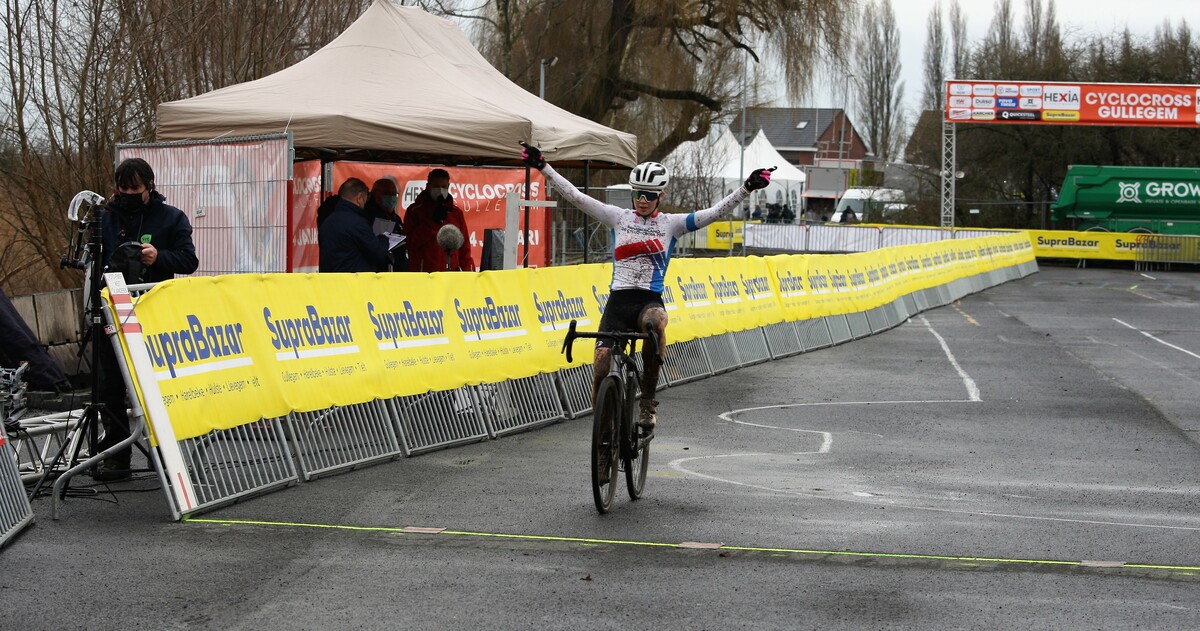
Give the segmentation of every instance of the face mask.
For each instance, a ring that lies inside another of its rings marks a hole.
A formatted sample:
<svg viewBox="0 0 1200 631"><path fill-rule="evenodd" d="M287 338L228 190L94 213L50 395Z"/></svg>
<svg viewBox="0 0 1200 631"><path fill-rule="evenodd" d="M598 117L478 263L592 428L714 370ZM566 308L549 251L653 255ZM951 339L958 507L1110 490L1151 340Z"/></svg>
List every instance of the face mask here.
<svg viewBox="0 0 1200 631"><path fill-rule="evenodd" d="M117 206L121 209L127 212L140 212L145 206L141 193L118 193L117 198Z"/></svg>
<svg viewBox="0 0 1200 631"><path fill-rule="evenodd" d="M398 206L399 195L386 195L382 197L382 205L384 209L391 211L395 211Z"/></svg>
<svg viewBox="0 0 1200 631"><path fill-rule="evenodd" d="M443 200L449 198L449 188L439 188L431 187L427 189L432 199L437 200Z"/></svg>

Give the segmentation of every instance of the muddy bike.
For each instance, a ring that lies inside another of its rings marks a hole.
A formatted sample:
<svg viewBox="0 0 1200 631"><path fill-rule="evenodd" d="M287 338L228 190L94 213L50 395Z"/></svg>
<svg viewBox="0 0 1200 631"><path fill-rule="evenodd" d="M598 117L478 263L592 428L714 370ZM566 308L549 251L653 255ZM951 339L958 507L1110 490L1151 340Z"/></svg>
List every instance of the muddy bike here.
<svg viewBox="0 0 1200 631"><path fill-rule="evenodd" d="M624 470L627 489L631 499L639 499L644 490L648 468L649 446L654 433L637 425L640 390L640 370L633 357L635 342L641 340L654 349L658 348L657 336L652 332L648 334L629 332L577 332L574 319L570 324L563 346L568 362L572 362L572 345L576 338L608 339L613 342L609 372L600 382L593 405L593 428L591 458L591 478L594 502L599 512L604 514L610 510L615 493L620 471Z"/></svg>

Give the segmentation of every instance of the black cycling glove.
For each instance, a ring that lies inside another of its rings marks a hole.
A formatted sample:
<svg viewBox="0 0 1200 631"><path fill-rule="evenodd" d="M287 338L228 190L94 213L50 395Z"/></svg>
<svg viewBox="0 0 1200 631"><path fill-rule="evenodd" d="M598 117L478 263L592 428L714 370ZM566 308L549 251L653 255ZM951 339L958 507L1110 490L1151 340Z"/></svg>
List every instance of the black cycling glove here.
<svg viewBox="0 0 1200 631"><path fill-rule="evenodd" d="M537 147L521 142L523 148L522 155L522 162L527 166L534 169L540 170L546 165L546 161L541 152Z"/></svg>
<svg viewBox="0 0 1200 631"><path fill-rule="evenodd" d="M769 185L771 174L775 169L775 167L768 169L764 168L753 171L745 181L745 188L749 191L759 190L765 188Z"/></svg>

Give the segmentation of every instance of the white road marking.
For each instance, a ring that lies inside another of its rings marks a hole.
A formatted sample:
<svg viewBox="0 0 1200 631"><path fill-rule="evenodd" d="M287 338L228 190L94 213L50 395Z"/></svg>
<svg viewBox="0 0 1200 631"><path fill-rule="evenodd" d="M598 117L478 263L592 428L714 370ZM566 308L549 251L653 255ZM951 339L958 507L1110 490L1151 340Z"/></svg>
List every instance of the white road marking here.
<svg viewBox="0 0 1200 631"><path fill-rule="evenodd" d="M978 387L975 382L963 369L959 364L943 338L933 328L924 315L920 315L920 320L937 339L948 359L958 373L966 388L971 401L981 401Z"/></svg>
<svg viewBox="0 0 1200 631"><path fill-rule="evenodd" d="M1158 302L1170 306L1179 306L1174 303L1151 296L1141 292L1137 291L1131 287L1130 292L1140 297Z"/></svg>
<svg viewBox="0 0 1200 631"><path fill-rule="evenodd" d="M1116 318L1111 318L1116 322L1149 338L1164 345L1184 353L1195 358L1200 359L1200 356L1188 350L1165 341Z"/></svg>
<svg viewBox="0 0 1200 631"><path fill-rule="evenodd" d="M1152 364L1183 379L1190 381L1194 383L1200 384L1196 379L1188 375L1186 375L1154 359L1130 350L1126 349L1126 352L1142 360Z"/></svg>
<svg viewBox="0 0 1200 631"><path fill-rule="evenodd" d="M682 466L685 462L714 458L778 456L782 454L753 453L727 454L682 458L670 462L669 467L686 475L742 487L805 498L872 505L881 505L889 507L951 514L1066 523L1086 524L1200 532L1200 526L1177 526L1131 522L1107 521L1099 520L998 513L978 510L950 509L871 500L866 498L825 495L795 491L748 483L696 472ZM817 452L798 452L801 454Z"/></svg>
<svg viewBox="0 0 1200 631"><path fill-rule="evenodd" d="M875 495L862 491L850 492L854 497L802 492L739 481L698 472L684 467L685 463L702 460L750 457L770 457L784 455L818 455L832 452L832 432L773 426L737 420L733 416L744 412L768 409L830 405L930 403L963 403L980 402L979 398L974 400L841 402L805 403L762 406L729 411L717 416L723 420L745 426L809 433L821 434L823 438L821 446L815 451L780 453L765 453L753 452L734 454L720 454L679 458L668 463L669 468L684 475L741 487L805 498L884 506L940 513L1066 523L1189 531L1200 532L1200 526L1175 526L1145 523L1112 521L999 513L979 510L953 509L904 504L890 501L870 501ZM1032 497L1013 494L1002 494L1011 497Z"/></svg>
<svg viewBox="0 0 1200 631"><path fill-rule="evenodd" d="M1156 278L1152 276L1148 275L1144 273L1141 273L1140 275L1151 280L1156 280Z"/></svg>

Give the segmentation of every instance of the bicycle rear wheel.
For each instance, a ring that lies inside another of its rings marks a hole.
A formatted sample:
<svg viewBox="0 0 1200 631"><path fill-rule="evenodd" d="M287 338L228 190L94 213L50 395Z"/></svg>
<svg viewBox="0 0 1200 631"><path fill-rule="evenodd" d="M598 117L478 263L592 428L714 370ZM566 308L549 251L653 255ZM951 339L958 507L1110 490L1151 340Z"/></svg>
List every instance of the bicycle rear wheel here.
<svg viewBox="0 0 1200 631"><path fill-rule="evenodd" d="M591 457L591 475L593 495L597 510L601 513L607 513L611 507L615 492L618 476L621 411L621 395L619 382L614 377L607 377L600 383L593 411L593 431Z"/></svg>
<svg viewBox="0 0 1200 631"><path fill-rule="evenodd" d="M621 451L628 492L632 500L640 498L644 490L648 468L649 441L639 440L643 431L637 424L640 417L639 410L640 389L635 378L630 378L626 385L626 397L622 427L622 447Z"/></svg>

